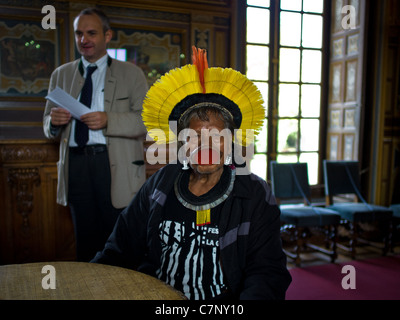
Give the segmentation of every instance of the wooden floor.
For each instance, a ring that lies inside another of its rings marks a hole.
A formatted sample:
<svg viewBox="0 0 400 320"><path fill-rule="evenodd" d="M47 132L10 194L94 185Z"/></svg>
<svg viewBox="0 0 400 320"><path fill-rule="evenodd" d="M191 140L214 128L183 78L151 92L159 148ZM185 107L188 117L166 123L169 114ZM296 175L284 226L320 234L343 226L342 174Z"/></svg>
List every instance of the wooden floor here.
<svg viewBox="0 0 400 320"><path fill-rule="evenodd" d="M300 267L304 267L331 263L330 261L330 257L321 253L317 252L308 252L306 253L302 253L301 256L302 259ZM382 256L382 250L378 248L370 246L364 245L357 248L356 260L361 260L380 257ZM338 248L337 250L338 256L334 263L344 263L342 262L352 261L350 254ZM400 244L394 248L393 252L389 252L387 255L400 255ZM288 269L297 267L289 257L287 260L287 265Z"/></svg>

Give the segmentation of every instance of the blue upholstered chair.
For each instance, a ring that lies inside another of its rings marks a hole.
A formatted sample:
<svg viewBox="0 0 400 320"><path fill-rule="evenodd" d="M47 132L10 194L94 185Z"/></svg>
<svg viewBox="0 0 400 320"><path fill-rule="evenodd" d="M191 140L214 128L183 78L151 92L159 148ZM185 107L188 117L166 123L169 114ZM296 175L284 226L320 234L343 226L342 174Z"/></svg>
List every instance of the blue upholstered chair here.
<svg viewBox="0 0 400 320"><path fill-rule="evenodd" d="M400 221L400 204L393 204L390 206L390 210L391 209L393 213L393 218L395 219L399 219Z"/></svg>
<svg viewBox="0 0 400 320"><path fill-rule="evenodd" d="M391 233L390 223L392 218L392 210L389 208L368 203L364 199L360 191L359 165L358 161L334 161L324 160L323 165L324 171L325 187L326 203L327 207L338 212L343 220L348 224L350 231L350 241L349 246L343 246L339 243L338 246L349 251L353 260L356 256L356 246L358 242L367 243L374 246L374 242L371 242L361 236L361 232L360 223L380 223L383 228L383 255L388 252ZM354 199L352 203L348 198L342 197L340 201L333 199L339 199L339 196L344 196L347 195L352 195Z"/></svg>
<svg viewBox="0 0 400 320"><path fill-rule="evenodd" d="M394 247L397 245L400 240L400 204L392 204L390 207L390 208L393 212L393 217L392 222L393 232L391 246L392 251L394 251Z"/></svg>
<svg viewBox="0 0 400 320"><path fill-rule="evenodd" d="M309 184L307 163L279 163L274 160L271 164L271 179L273 192L280 206L281 212L282 233L289 231L296 244L293 252L285 250L286 255L293 259L296 265L300 265L301 261L300 255L305 247L321 252L330 256L333 263L337 257L336 248L336 235L337 227L340 222L340 217L335 211L325 208L312 206L310 198L311 194ZM311 243L309 235L316 230L323 231L325 235L325 240L326 248ZM283 199L299 200L300 198L302 203L290 206L281 203Z"/></svg>

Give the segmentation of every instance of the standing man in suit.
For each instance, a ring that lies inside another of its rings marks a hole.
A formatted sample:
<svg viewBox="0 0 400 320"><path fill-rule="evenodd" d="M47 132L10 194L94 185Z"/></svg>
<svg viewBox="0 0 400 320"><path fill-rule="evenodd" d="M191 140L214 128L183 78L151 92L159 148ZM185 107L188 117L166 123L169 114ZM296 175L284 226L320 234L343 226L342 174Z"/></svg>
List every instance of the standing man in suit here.
<svg viewBox="0 0 400 320"><path fill-rule="evenodd" d="M112 230L119 213L126 207L134 195L145 181L145 172L143 142L146 132L141 116L142 104L148 88L145 77L141 69L131 63L114 60L108 56L106 48L112 37L112 33L107 16L98 8L88 8L79 13L74 22L75 41L82 58L58 67L53 73L50 80L49 93L58 86L93 110L79 119L74 119L68 111L54 105L48 101L45 108L43 123L45 136L51 139L60 137L60 149L58 167L58 180L57 203L65 206L69 205L74 225L76 240L78 261L89 261L104 244Z"/></svg>

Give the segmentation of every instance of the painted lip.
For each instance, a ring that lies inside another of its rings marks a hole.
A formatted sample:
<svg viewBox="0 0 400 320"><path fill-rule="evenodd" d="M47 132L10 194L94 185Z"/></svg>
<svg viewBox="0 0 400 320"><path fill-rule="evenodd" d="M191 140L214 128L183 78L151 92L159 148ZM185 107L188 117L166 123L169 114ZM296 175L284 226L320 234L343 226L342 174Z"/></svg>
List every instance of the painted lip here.
<svg viewBox="0 0 400 320"><path fill-rule="evenodd" d="M192 164L203 165L211 165L220 164L221 160L221 154L219 150L215 148L207 147L198 147L191 153L190 157L190 161Z"/></svg>

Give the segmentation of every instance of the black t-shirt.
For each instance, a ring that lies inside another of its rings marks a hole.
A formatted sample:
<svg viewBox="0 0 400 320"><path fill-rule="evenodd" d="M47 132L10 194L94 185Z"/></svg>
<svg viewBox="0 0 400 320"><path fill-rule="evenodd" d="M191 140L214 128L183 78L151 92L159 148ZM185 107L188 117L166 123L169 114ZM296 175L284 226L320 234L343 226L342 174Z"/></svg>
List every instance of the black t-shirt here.
<svg viewBox="0 0 400 320"><path fill-rule="evenodd" d="M159 228L162 249L161 266L156 275L162 280L184 293L188 299L200 300L217 298L224 294L226 288L219 258L219 220L222 203L211 209L211 218L209 224L198 226L196 224L196 211L185 207L181 204L176 195L174 190L171 190L167 197L164 209L163 218ZM229 180L229 170L222 175L220 182L206 194L199 197L198 202L202 202L209 197L215 195L227 179ZM187 196L192 201L196 201L196 196L190 193L187 187L188 181L188 177L183 177L181 183L185 199Z"/></svg>

